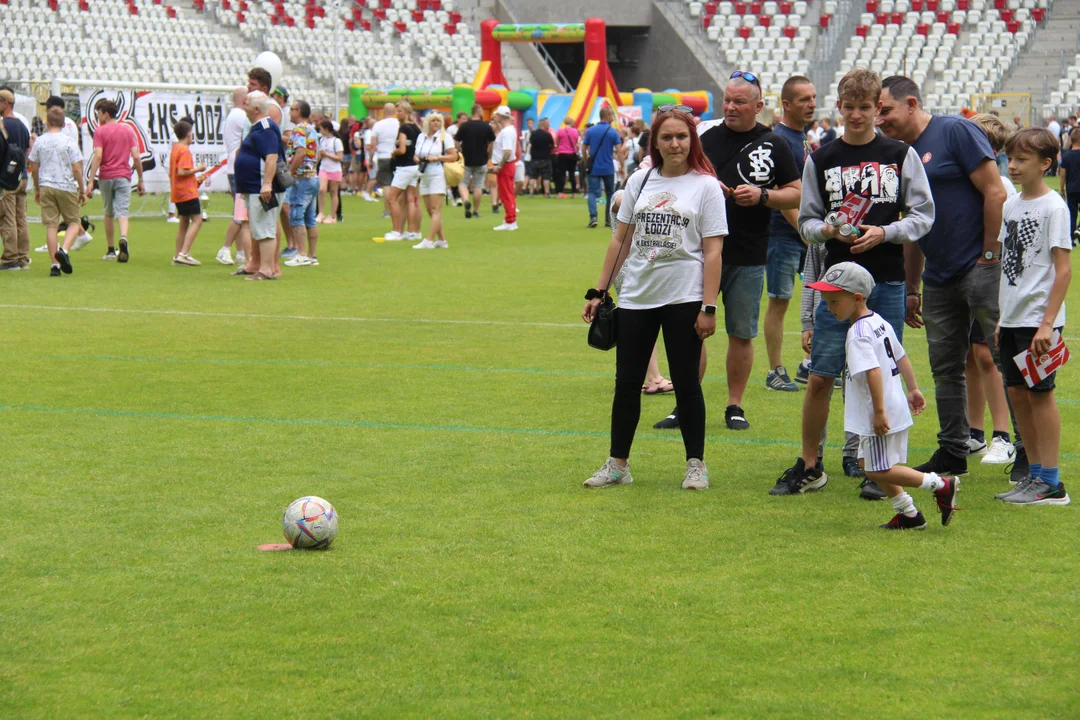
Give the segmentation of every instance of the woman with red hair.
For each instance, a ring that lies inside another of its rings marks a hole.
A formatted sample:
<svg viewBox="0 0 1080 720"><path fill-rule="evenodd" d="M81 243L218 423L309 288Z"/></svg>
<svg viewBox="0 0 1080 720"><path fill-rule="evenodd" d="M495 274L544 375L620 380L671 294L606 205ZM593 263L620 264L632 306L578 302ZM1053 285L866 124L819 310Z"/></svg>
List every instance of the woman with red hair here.
<svg viewBox="0 0 1080 720"><path fill-rule="evenodd" d="M629 179L618 216L619 223L606 254L597 289L588 290L582 318L591 323L609 281L625 264L617 314L617 377L612 412L610 458L583 484L588 488L633 482L627 462L639 419L641 390L654 344L663 328L670 373L680 411L680 422L687 458L683 489L705 489L709 487L707 470L703 462L706 417L705 404L697 372L703 340L715 333L723 238L728 233L724 193L702 148L689 107L661 105L652 126L650 155L653 168L639 170Z"/></svg>

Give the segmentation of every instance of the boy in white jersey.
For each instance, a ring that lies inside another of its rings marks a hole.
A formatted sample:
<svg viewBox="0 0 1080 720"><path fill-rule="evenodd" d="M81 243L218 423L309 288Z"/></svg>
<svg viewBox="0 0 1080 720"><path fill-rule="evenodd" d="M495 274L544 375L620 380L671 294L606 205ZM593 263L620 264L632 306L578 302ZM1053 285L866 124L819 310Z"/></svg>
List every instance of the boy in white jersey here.
<svg viewBox="0 0 1080 720"><path fill-rule="evenodd" d="M829 269L823 279L806 286L821 292L829 310L838 320L851 322L845 345L848 378L845 405L845 430L860 435L859 456L864 462L866 475L875 482L890 499L897 513L893 519L879 527L889 530L926 529L926 521L904 488L913 487L931 491L934 495L945 526L952 519L959 479L920 472L906 466L908 429L912 424L912 414L920 414L925 407L925 400L919 390L912 366L891 325L879 315L867 308L866 301L875 285L869 271L854 263L842 262ZM901 376L908 389L905 397Z"/></svg>

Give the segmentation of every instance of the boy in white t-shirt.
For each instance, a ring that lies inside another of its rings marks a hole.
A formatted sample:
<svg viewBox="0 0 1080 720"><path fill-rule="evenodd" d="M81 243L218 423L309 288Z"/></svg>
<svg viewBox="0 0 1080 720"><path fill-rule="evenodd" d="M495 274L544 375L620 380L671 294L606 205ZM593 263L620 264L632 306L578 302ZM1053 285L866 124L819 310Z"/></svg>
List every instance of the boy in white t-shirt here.
<svg viewBox="0 0 1080 720"><path fill-rule="evenodd" d="M996 496L1006 503L1024 505L1067 505L1071 501L1059 477L1058 462L1061 422L1054 394L1056 372L1029 388L1014 358L1026 350L1040 357L1051 349L1053 332L1062 330L1065 323L1065 298L1071 278L1070 259L1071 246L1069 209L1061 197L1047 186L1043 177L1059 153L1058 139L1044 128L1026 128L1013 133L1006 142L1010 177L1021 186L1021 193L1006 200L1003 209L1005 232L1001 261L1002 272L999 294L1000 315L995 337L998 344L1005 382L1029 461L1029 472L1012 491Z"/></svg>
<svg viewBox="0 0 1080 720"><path fill-rule="evenodd" d="M892 501L897 513L892 520L879 527L889 530L925 529L926 521L904 488L913 487L933 492L942 518L942 525L948 525L952 517L959 484L958 479L920 472L906 466L908 429L912 424L912 414L920 414L925 407L925 400L918 388L912 365L889 323L865 305L875 285L870 272L855 263L843 262L832 266L820 281L806 285L821 292L829 311L839 320L852 322L846 337L847 374L845 406L845 431L860 435L859 458L863 460L866 473ZM908 389L906 396L901 381L901 375Z"/></svg>

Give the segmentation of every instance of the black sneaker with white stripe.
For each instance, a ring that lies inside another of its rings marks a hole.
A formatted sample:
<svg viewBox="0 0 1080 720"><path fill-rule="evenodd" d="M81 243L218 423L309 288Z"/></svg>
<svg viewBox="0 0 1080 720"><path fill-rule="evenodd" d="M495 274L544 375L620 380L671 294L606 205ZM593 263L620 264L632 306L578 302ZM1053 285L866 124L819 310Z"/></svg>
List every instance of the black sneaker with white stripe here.
<svg viewBox="0 0 1080 720"><path fill-rule="evenodd" d="M725 411L725 419L727 428L731 430L746 430L750 429L750 423L746 420L744 410L739 405L728 405Z"/></svg>
<svg viewBox="0 0 1080 720"><path fill-rule="evenodd" d="M773 488L769 490L770 495L780 496L801 494L822 489L828 483L828 477L820 466L807 469L802 458L798 458L793 466L785 471L780 477Z"/></svg>
<svg viewBox="0 0 1080 720"><path fill-rule="evenodd" d="M677 405L668 416L653 425L654 429L679 429L678 409Z"/></svg>

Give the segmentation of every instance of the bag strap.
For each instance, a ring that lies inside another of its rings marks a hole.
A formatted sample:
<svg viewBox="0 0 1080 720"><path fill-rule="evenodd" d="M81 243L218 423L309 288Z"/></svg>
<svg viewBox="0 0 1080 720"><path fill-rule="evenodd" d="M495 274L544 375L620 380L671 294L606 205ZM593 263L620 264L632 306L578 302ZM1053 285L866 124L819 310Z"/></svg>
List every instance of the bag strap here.
<svg viewBox="0 0 1080 720"><path fill-rule="evenodd" d="M607 296L607 292L614 278L615 270L619 263L619 257L621 257L626 241L627 228L620 243L620 249L613 266L607 282L601 292L605 296ZM642 184L638 191L638 195L634 197L630 207L635 207L638 199L648 183L655 168L649 168Z"/></svg>

